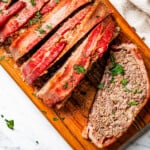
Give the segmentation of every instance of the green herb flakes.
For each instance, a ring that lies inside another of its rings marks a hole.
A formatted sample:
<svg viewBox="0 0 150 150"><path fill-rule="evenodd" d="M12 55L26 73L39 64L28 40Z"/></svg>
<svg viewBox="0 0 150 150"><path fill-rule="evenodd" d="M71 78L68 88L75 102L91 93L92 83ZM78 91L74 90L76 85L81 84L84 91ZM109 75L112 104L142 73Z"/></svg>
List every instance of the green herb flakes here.
<svg viewBox="0 0 150 150"><path fill-rule="evenodd" d="M7 125L7 127L13 130L14 128L14 120L9 120L5 119L5 121Z"/></svg>
<svg viewBox="0 0 150 150"><path fill-rule="evenodd" d="M47 29L51 30L52 28L52 26L50 25L45 26L47 27Z"/></svg>
<svg viewBox="0 0 150 150"><path fill-rule="evenodd" d="M137 88L136 90L135 88L134 94L139 94L143 91L141 91Z"/></svg>
<svg viewBox="0 0 150 150"><path fill-rule="evenodd" d="M128 104L130 106L135 106L139 104L139 102L137 101L129 101Z"/></svg>
<svg viewBox="0 0 150 150"><path fill-rule="evenodd" d="M112 67L110 68L109 69L110 73L111 71L112 76L111 83L114 83L114 77L118 75L124 75L124 70L123 66L118 63L115 62L115 59L113 55L112 56L111 54L110 59L112 63Z"/></svg>
<svg viewBox="0 0 150 150"><path fill-rule="evenodd" d="M36 140L35 142L37 143L35 144L39 144L39 141Z"/></svg>
<svg viewBox="0 0 150 150"><path fill-rule="evenodd" d="M99 89L103 89L104 87L104 83L101 83L97 86Z"/></svg>
<svg viewBox="0 0 150 150"><path fill-rule="evenodd" d="M63 86L64 89L67 89L68 87L68 82L65 82Z"/></svg>
<svg viewBox="0 0 150 150"><path fill-rule="evenodd" d="M42 110L40 111L44 114L46 114L48 113L44 110Z"/></svg>
<svg viewBox="0 0 150 150"><path fill-rule="evenodd" d="M36 5L35 0L30 0L30 3L33 5L31 6L35 6Z"/></svg>
<svg viewBox="0 0 150 150"><path fill-rule="evenodd" d="M42 15L38 10L36 13L36 17L40 19L42 16Z"/></svg>
<svg viewBox="0 0 150 150"><path fill-rule="evenodd" d="M55 0L56 3L59 3L60 0Z"/></svg>
<svg viewBox="0 0 150 150"><path fill-rule="evenodd" d="M7 3L8 3L8 0L2 0L2 2Z"/></svg>
<svg viewBox="0 0 150 150"><path fill-rule="evenodd" d="M74 65L73 69L74 69L77 74L84 73L85 73L86 70L83 66L79 65Z"/></svg>
<svg viewBox="0 0 150 150"><path fill-rule="evenodd" d="M43 29L41 28L37 28L39 29L35 29L41 34L45 34L47 32Z"/></svg>
<svg viewBox="0 0 150 150"><path fill-rule="evenodd" d="M4 116L5 115L1 114L1 118L4 118Z"/></svg>
<svg viewBox="0 0 150 150"><path fill-rule="evenodd" d="M112 75L112 76L116 76L120 74L123 75L124 75L124 70L122 66L118 63L115 63L109 70L111 71Z"/></svg>
<svg viewBox="0 0 150 150"><path fill-rule="evenodd" d="M5 56L1 56L0 59L0 61L3 61L5 58Z"/></svg>
<svg viewBox="0 0 150 150"><path fill-rule="evenodd" d="M121 82L123 86L125 86L129 83L128 82L124 77Z"/></svg>
<svg viewBox="0 0 150 150"><path fill-rule="evenodd" d="M58 121L59 120L56 116L55 118L54 116L53 121Z"/></svg>

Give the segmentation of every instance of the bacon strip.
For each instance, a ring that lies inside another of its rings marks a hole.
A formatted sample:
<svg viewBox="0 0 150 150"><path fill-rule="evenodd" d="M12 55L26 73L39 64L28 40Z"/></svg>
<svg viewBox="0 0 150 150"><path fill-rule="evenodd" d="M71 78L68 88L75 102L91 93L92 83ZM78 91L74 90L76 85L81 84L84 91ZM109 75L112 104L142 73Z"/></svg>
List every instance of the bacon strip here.
<svg viewBox="0 0 150 150"><path fill-rule="evenodd" d="M65 53L78 41L97 24L109 14L106 10L106 6L99 2L94 4L94 6L90 6L82 10L72 18L67 21L44 45L22 66L22 75L25 81L30 84L34 84L32 83L47 70L47 68L51 67L54 63L62 57L64 53ZM60 52L59 48L55 50L55 44L61 42L61 40L67 41L67 45ZM52 54L56 53L55 54L55 55Z"/></svg>
<svg viewBox="0 0 150 150"><path fill-rule="evenodd" d="M54 8L56 7L56 6L59 2L57 4L56 0L50 0L40 11L41 14L43 15L49 12Z"/></svg>
<svg viewBox="0 0 150 150"><path fill-rule="evenodd" d="M85 41L79 47L72 55L62 67L46 84L37 94L38 97L42 99L45 104L50 107L59 103L60 103L66 99L72 92L84 76L84 75L89 68L92 63L92 56L93 56L95 52L99 51L100 48L104 55L104 53L107 49L108 45L112 39L115 28L115 24L110 18L100 24L93 30ZM104 41L105 37L107 40L107 42L105 42L105 46L99 47L101 42ZM107 33L112 33L110 34Z"/></svg>
<svg viewBox="0 0 150 150"><path fill-rule="evenodd" d="M25 32L21 35L14 41L10 47L10 50L15 61L16 61L31 50L34 46L38 43L48 34L59 24L72 13L77 9L83 5L89 3L89 0L84 0L80 1L76 0L69 1L71 0L63 0L59 2L59 3L55 8L54 10L49 13L45 14L41 20L41 24L36 24L32 26ZM52 28L47 28L50 26Z"/></svg>
<svg viewBox="0 0 150 150"><path fill-rule="evenodd" d="M0 10L6 10L12 1L13 0L7 0L9 1L5 2L0 1Z"/></svg>
<svg viewBox="0 0 150 150"><path fill-rule="evenodd" d="M24 0L25 4L26 2L26 7L16 16L9 20L2 30L0 32L0 42L4 42L5 39L13 33L15 32L28 22L31 17L33 17L36 12L41 9L41 7L49 0L35 0L35 5L31 4L32 3L28 0Z"/></svg>
<svg viewBox="0 0 150 150"><path fill-rule="evenodd" d="M4 24L5 26L5 24L10 18L21 10L25 7L25 3L21 1L19 1L15 3L7 10L3 10L1 14L0 15L0 26L1 28Z"/></svg>

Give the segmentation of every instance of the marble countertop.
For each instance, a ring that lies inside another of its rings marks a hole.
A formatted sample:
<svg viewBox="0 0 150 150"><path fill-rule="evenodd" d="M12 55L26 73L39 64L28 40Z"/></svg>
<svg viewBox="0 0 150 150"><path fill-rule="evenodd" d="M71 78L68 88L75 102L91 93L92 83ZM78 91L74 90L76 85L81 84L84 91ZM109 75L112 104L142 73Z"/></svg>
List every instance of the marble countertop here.
<svg viewBox="0 0 150 150"><path fill-rule="evenodd" d="M5 71L0 65L0 122L0 150L61 150L70 150L72 149L66 142L40 112L29 99L13 80ZM150 130L148 130L145 134L134 142L130 144L130 146L125 149L132 150L149 150L150 148ZM132 26L137 26L137 23L133 24L130 20L129 14L123 12L123 8L127 5L124 3L128 1L124 0L126 1L111 0L111 1L116 7ZM10 120L14 120L14 130L11 130L11 129L7 127L5 119ZM141 37L146 35L146 41L149 45L149 41L145 32L145 31L141 33L141 32L142 31L138 32Z"/></svg>

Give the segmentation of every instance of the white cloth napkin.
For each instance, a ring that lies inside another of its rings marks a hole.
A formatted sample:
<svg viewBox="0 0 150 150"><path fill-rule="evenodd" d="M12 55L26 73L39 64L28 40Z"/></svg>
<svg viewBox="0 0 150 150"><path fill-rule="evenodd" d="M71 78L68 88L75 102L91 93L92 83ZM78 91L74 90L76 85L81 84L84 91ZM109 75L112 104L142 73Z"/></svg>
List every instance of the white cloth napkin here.
<svg viewBox="0 0 150 150"><path fill-rule="evenodd" d="M126 20L130 25L131 26L135 28L137 33L144 41L148 46L149 48L150 46L150 0L110 0L110 1L118 10L121 14Z"/></svg>

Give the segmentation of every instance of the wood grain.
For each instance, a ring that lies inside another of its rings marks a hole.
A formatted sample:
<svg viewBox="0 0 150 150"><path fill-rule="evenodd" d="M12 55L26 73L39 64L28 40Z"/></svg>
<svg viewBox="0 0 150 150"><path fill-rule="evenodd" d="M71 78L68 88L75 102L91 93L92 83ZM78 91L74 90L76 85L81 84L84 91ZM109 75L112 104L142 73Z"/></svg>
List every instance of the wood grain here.
<svg viewBox="0 0 150 150"><path fill-rule="evenodd" d="M16 82L20 87L28 96L34 104L38 107L41 112L66 140L72 147L74 149L80 150L84 149L89 150L96 150L97 148L89 141L82 138L81 133L87 121L88 115L89 112L96 92L96 90L90 83L87 79L84 79L78 88L74 92L73 94L63 109L59 110L48 108L34 95L34 91L29 85L24 82L23 81L20 74L20 69L16 68L12 59L6 57L5 59L0 62L3 67L10 75ZM146 67L148 71L149 77L150 75L150 50L136 34L135 32L127 23L116 10L109 2L108 0L103 0L103 1L108 7L111 10L114 17L116 21L120 27L123 33L122 36L128 39L137 45L141 51L141 52L143 56ZM136 118L134 122L127 132L112 145L106 149L116 150L117 149L134 135L141 130L144 126L150 122L150 100L140 113ZM0 51L0 55L2 56L4 52L3 48ZM53 118L59 118L59 120L54 122Z"/></svg>

